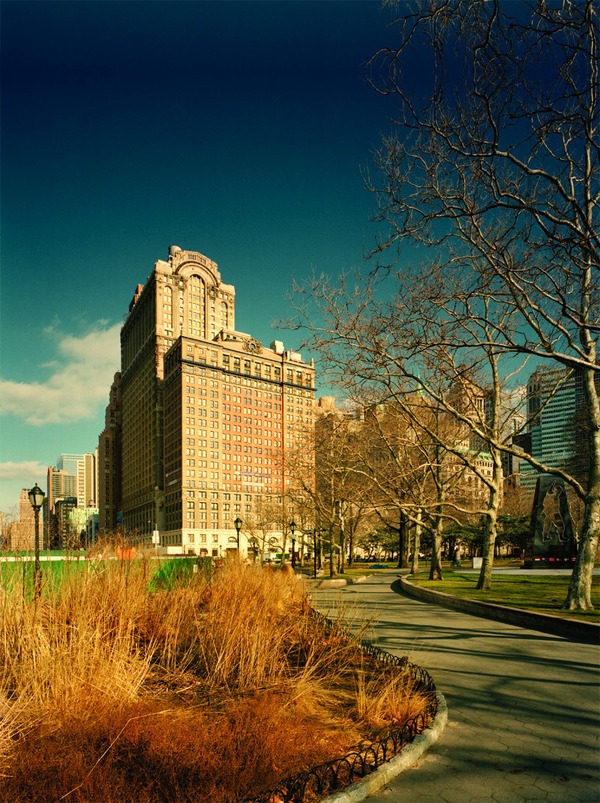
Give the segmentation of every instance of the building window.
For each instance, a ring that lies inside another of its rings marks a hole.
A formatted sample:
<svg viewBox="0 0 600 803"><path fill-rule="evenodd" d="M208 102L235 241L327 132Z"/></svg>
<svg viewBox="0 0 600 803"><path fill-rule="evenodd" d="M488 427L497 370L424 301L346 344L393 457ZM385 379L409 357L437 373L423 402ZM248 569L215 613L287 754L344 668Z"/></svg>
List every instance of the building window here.
<svg viewBox="0 0 600 803"><path fill-rule="evenodd" d="M187 306L188 328L191 335L203 336L204 332L205 284L199 275L191 275L187 284Z"/></svg>

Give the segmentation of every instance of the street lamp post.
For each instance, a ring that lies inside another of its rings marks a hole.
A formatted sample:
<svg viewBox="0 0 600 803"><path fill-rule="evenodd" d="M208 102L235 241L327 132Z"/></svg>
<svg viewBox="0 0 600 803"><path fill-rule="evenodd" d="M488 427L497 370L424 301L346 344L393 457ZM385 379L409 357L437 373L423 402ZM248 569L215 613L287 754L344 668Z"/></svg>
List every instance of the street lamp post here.
<svg viewBox="0 0 600 803"><path fill-rule="evenodd" d="M291 561L292 569L295 570L295 533L296 525L294 521L292 521L289 526L290 526L291 536L292 549L291 556Z"/></svg>
<svg viewBox="0 0 600 803"><path fill-rule="evenodd" d="M237 536L237 548L238 560L240 557L240 532L242 525L242 520L238 516L234 521L234 525L236 530Z"/></svg>
<svg viewBox="0 0 600 803"><path fill-rule="evenodd" d="M37 597L41 594L41 577L40 554L39 523L39 515L45 496L44 492L39 487L37 484L27 493L34 512L35 527L34 554L34 572L33 576L34 586L34 596Z"/></svg>

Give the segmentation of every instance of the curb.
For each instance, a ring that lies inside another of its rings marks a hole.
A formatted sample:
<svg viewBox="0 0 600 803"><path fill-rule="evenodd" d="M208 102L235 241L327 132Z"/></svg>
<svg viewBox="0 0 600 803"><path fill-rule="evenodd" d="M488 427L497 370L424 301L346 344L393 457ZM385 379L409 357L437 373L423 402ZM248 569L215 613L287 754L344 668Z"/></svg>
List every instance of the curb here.
<svg viewBox="0 0 600 803"><path fill-rule="evenodd" d="M401 576L391 587L395 593L401 593L421 601L432 603L473 615L535 630L579 642L596 644L600 643L600 625L571 619L567 619L549 614L537 613L520 609L503 607L499 605L455 597L449 594L414 585Z"/></svg>
<svg viewBox="0 0 600 803"><path fill-rule="evenodd" d="M437 703L437 713L431 725L415 738L411 743L407 745L395 756L363 779L350 785L343 790L321 800L320 803L359 803L380 790L391 781L407 769L414 765L427 749L435 743L445 728L448 718L448 712L445 698L438 691L436 695Z"/></svg>
<svg viewBox="0 0 600 803"><path fill-rule="evenodd" d="M316 588L322 589L343 587L350 585L358 584L364 582L369 578L366 574L352 578L329 578L321 579Z"/></svg>

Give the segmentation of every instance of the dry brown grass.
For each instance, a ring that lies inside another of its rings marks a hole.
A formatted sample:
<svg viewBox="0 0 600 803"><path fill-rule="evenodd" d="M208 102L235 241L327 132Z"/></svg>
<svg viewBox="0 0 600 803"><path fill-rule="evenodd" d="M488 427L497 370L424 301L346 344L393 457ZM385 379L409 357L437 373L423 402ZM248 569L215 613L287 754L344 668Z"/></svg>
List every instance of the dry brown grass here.
<svg viewBox="0 0 600 803"><path fill-rule="evenodd" d="M424 705L398 673L373 673L361 652L338 633L323 630L311 615L302 584L292 575L233 563L218 571L210 583L200 575L168 591L148 592L149 579L156 566L144 560L105 562L73 575L58 588L29 603L16 588L0 595L0 800L115 802L193 801L234 802L275 786L279 780L346 752L375 731L414 715Z"/></svg>

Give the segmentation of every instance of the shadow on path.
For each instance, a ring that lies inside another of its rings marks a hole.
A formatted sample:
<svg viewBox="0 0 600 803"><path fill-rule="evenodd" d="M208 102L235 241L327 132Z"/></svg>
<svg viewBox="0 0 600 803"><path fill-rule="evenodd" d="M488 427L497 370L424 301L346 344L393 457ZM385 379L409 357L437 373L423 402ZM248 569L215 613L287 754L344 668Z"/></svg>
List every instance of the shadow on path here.
<svg viewBox="0 0 600 803"><path fill-rule="evenodd" d="M396 574L389 573L346 588L312 592L316 608L331 616L340 609L350 628L357 628L360 622L369 621L367 637L392 654L405 655L429 671L448 704L449 722L441 738L415 766L402 774L384 790L369 799L372 803L387 801L448 801L452 803L479 803L490 800L508 803L515 801L576 801L580 803L600 800L600 647L492 621L398 595L390 586Z"/></svg>

